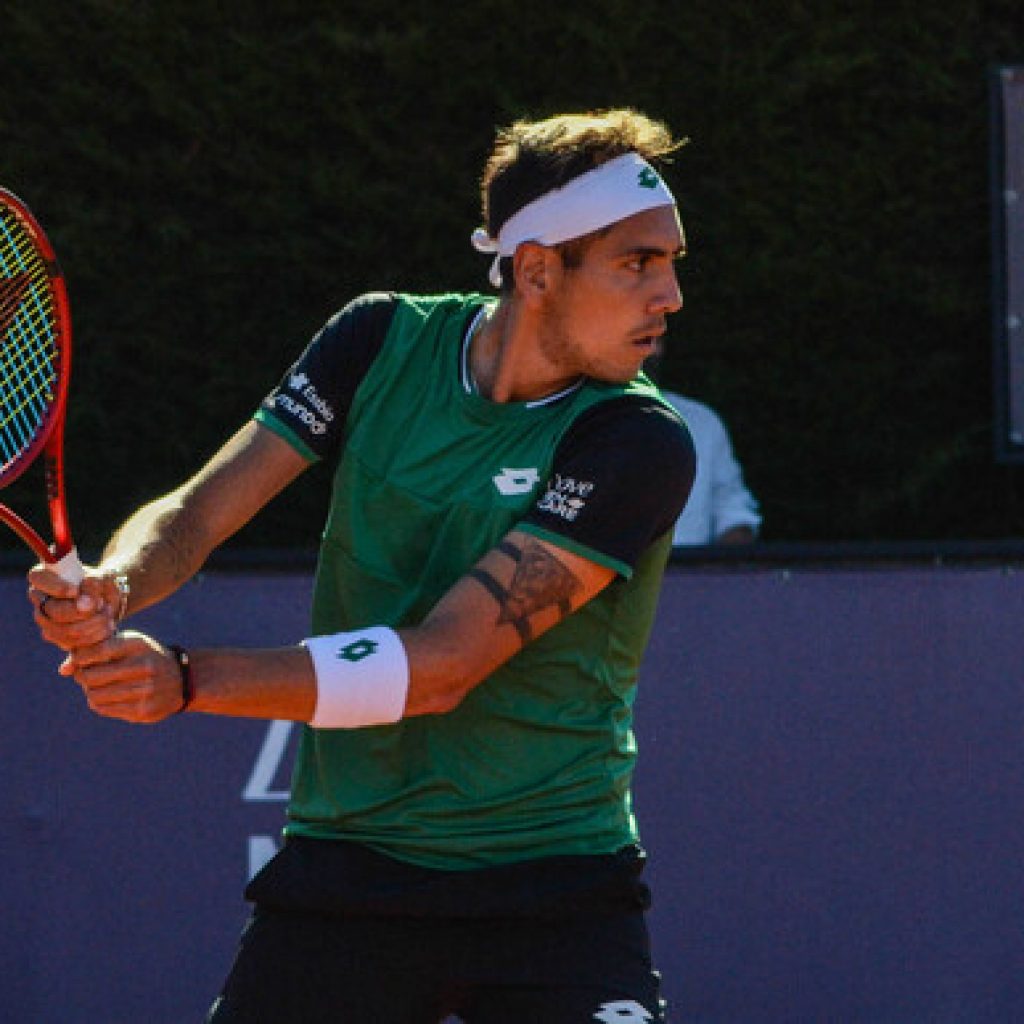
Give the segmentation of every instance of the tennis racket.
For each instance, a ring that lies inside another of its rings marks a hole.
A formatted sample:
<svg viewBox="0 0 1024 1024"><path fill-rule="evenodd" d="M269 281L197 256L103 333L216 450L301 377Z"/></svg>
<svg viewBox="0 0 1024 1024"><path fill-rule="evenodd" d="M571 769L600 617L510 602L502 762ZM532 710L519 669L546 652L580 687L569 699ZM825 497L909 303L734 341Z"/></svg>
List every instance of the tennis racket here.
<svg viewBox="0 0 1024 1024"><path fill-rule="evenodd" d="M45 233L25 205L15 195L0 187L0 431L0 490L15 482L42 453L48 507L54 541L50 546L29 524L6 505L0 502L0 521L11 527L42 561L51 565L63 579L78 584L84 576L71 533L65 498L63 439L71 356L71 320L64 279Z"/></svg>

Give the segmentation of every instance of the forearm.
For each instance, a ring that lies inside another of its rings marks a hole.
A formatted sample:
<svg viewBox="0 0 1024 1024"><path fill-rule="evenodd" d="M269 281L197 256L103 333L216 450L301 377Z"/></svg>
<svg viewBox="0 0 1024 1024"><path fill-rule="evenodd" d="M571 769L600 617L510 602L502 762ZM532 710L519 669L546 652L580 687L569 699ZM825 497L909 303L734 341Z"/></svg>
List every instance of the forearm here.
<svg viewBox="0 0 1024 1024"><path fill-rule="evenodd" d="M439 638L437 631L420 628L403 629L398 635L388 629L402 653L382 677L370 660L340 658L333 648L368 644L365 638L375 630L359 630L327 638L329 653L321 664L324 674L318 679L314 658L306 645L280 649L198 649L190 652L190 668L195 696L189 710L227 716L312 721L324 691L330 693L338 672L342 672L342 702L363 708L365 701L376 708L382 686L391 692L385 703L396 701L391 711L401 717L445 713L457 706L473 686L519 648L515 643L489 645L488 651L456 650ZM368 681L361 681L364 666L372 673ZM367 699L366 685L377 695ZM388 715L378 721L393 720Z"/></svg>
<svg viewBox="0 0 1024 1024"><path fill-rule="evenodd" d="M126 575L130 580L129 612L136 612L161 600L176 590L199 570L209 553L194 515L189 509L180 489L142 507L117 530L105 548L98 569L108 576Z"/></svg>
<svg viewBox="0 0 1024 1024"><path fill-rule="evenodd" d="M316 681L308 651L301 647L249 650L227 649L190 650L187 664L191 685L187 687L177 658L165 644L144 634L129 630L113 635L94 645L72 651L61 668L62 674L74 676L86 695L90 707L99 714L138 723L158 722L183 710L183 701L191 690L188 710L226 716L304 721L312 719L317 697Z"/></svg>
<svg viewBox="0 0 1024 1024"><path fill-rule="evenodd" d="M225 716L298 721L307 722L312 718L316 702L316 682L309 653L303 646L274 649L198 649L190 652L191 669L195 696L189 710Z"/></svg>
<svg viewBox="0 0 1024 1024"><path fill-rule="evenodd" d="M455 709L470 691L529 642L552 628L611 582L614 570L514 530L443 597L420 625L395 630L384 624L309 638L298 646L275 649L199 649L190 651L191 699L187 710L219 715L309 722L317 728L355 728L387 724L418 715L443 714ZM137 722L158 721L181 710L187 689L176 659L164 643L128 630L71 652L62 672L75 675L96 712Z"/></svg>
<svg viewBox="0 0 1024 1024"><path fill-rule="evenodd" d="M444 622L430 622L418 628L400 630L400 636L408 659L409 683L404 717L446 713L454 709L474 687L521 648L521 642L511 629L506 635L498 637L484 635L486 642L479 642L476 637L445 633Z"/></svg>
<svg viewBox="0 0 1024 1024"><path fill-rule="evenodd" d="M308 466L307 461L284 441L252 421L236 433L197 475L175 490L138 510L115 534L104 552L101 569L110 575L127 574L131 589L129 610L135 612L166 597L194 575L217 546L244 526L252 517Z"/></svg>

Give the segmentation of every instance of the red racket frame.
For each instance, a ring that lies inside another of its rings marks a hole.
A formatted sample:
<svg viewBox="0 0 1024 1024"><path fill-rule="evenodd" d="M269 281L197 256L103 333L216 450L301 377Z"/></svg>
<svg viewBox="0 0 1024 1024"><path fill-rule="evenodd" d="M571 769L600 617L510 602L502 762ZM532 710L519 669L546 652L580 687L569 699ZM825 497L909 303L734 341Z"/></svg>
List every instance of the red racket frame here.
<svg viewBox="0 0 1024 1024"><path fill-rule="evenodd" d="M53 248L43 229L24 203L10 191L0 187L0 204L13 213L30 237L47 270L53 295L56 333L57 359L56 396L30 445L0 472L0 488L10 485L42 454L48 507L54 540L51 548L39 533L7 505L0 503L0 520L8 526L46 563L57 563L75 550L66 503L64 464L64 431L71 364L71 318L66 286Z"/></svg>

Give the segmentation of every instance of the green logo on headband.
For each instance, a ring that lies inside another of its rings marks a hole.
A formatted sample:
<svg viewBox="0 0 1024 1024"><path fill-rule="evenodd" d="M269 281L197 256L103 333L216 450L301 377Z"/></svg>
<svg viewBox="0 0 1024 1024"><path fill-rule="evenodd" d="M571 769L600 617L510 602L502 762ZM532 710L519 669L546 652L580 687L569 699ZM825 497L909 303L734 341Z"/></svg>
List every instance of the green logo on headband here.
<svg viewBox="0 0 1024 1024"><path fill-rule="evenodd" d="M358 662L371 655L376 651L378 644L370 639L363 638L349 644L338 651L337 656L339 660L343 659L352 662Z"/></svg>
<svg viewBox="0 0 1024 1024"><path fill-rule="evenodd" d="M659 177L650 167L640 170L638 177L638 185L643 188L650 189L656 189L660 181Z"/></svg>

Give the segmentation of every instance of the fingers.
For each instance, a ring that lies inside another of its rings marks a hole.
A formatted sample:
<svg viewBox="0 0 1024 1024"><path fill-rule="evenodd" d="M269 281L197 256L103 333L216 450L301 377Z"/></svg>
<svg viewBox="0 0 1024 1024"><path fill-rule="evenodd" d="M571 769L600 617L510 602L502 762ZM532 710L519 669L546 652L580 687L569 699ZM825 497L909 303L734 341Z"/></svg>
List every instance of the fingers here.
<svg viewBox="0 0 1024 1024"><path fill-rule="evenodd" d="M176 712L177 708L168 706L167 702L141 682L135 686L124 684L120 686L93 690L83 687L86 702L91 711L102 717L112 718L135 724L154 724L168 717Z"/></svg>
<svg viewBox="0 0 1024 1024"><path fill-rule="evenodd" d="M85 593L67 598L57 597L36 589L30 589L27 596L34 608L34 620L44 639L64 650L97 643L114 633L115 623L109 608L90 595Z"/></svg>
<svg viewBox="0 0 1024 1024"><path fill-rule="evenodd" d="M34 609L34 619L44 639L64 650L97 643L114 632L121 603L121 596L113 576L94 575L95 570L87 570L87 577L78 586L65 582L47 565L38 565L28 572L28 598Z"/></svg>
<svg viewBox="0 0 1024 1024"><path fill-rule="evenodd" d="M132 722L147 723L159 721L177 712L182 706L181 676L175 659L155 640L138 632L127 632L109 637L91 646L75 650L60 668L63 674L73 674L77 683L81 686L91 709L99 714Z"/></svg>
<svg viewBox="0 0 1024 1024"><path fill-rule="evenodd" d="M125 674L135 662L131 660L149 649L138 641L142 634L126 632L122 633L114 633L88 645L80 645L70 652L61 668L62 674L90 673L89 678L94 680L100 686L105 676L112 673ZM109 667L109 673L104 672L104 667Z"/></svg>
<svg viewBox="0 0 1024 1024"><path fill-rule="evenodd" d="M115 620L120 606L120 595L113 577L96 575L97 576L86 576L80 585L80 592L82 596L90 598L93 602L96 609L102 609L108 611Z"/></svg>
<svg viewBox="0 0 1024 1024"><path fill-rule="evenodd" d="M30 569L27 575L29 584L31 589L40 593L63 599L71 599L77 596L79 590L78 586L63 579L57 574L53 567L46 564L39 564Z"/></svg>
<svg viewBox="0 0 1024 1024"><path fill-rule="evenodd" d="M139 723L157 722L181 710L183 700L181 675L176 659L156 641L138 632L116 633L117 619L122 607L122 595L115 578L90 569L79 586L65 582L47 565L38 565L28 572L28 598L33 607L34 619L44 639L69 653L58 670L63 676L73 676L82 689L90 708L101 715Z"/></svg>

